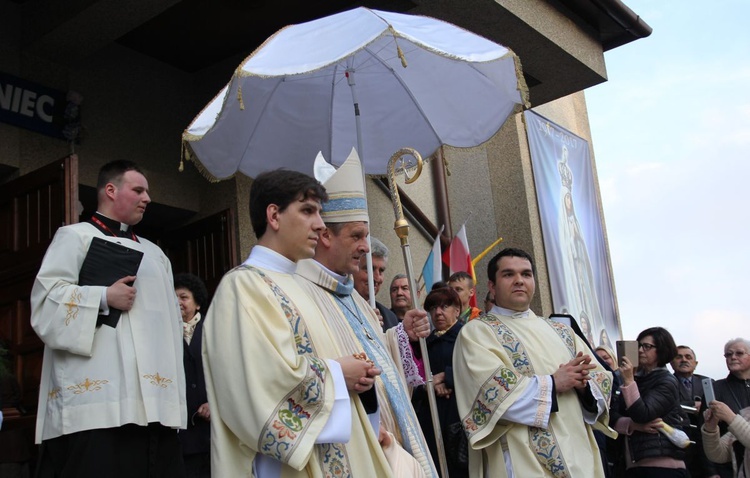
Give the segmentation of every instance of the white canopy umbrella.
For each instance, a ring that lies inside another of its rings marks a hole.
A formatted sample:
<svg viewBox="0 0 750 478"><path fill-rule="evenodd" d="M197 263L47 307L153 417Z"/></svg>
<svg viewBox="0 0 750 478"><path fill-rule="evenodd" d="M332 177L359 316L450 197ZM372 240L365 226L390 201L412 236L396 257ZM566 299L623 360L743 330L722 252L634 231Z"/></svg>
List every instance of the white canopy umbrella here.
<svg viewBox="0 0 750 478"><path fill-rule="evenodd" d="M340 165L356 145L367 174L385 175L388 158L399 149L409 145L428 158L443 144L459 147L471 147L485 142L497 132L509 115L525 104L526 90L515 55L507 48L451 24L430 18L360 8L281 29L249 56L236 70L231 80L194 120L183 134L185 158L199 160L204 173L215 179L226 179L239 171L252 177L266 170L282 167L312 174L313 161L319 151L334 164Z"/></svg>
<svg viewBox="0 0 750 478"><path fill-rule="evenodd" d="M251 177L268 170L283 167L313 175L314 159L320 151L332 164L341 165L355 145L366 174L386 175L390 156L407 146L428 158L443 144L459 147L474 147L492 138L511 114L525 106L527 93L517 58L509 49L453 25L431 18L359 8L306 23L287 27L270 37L237 68L231 80L183 132L183 157L199 161L202 172L212 179L227 179L239 171ZM442 476L448 476L436 408L434 391L425 342L420 340ZM401 240L410 284L414 284L407 242ZM371 303L374 307L371 254L367 258Z"/></svg>

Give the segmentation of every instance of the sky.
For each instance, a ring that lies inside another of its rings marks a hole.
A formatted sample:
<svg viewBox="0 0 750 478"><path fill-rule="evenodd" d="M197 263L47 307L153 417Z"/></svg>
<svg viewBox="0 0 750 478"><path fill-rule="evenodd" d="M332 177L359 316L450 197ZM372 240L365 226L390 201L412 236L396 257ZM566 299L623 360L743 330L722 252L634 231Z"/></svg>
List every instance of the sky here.
<svg viewBox="0 0 750 478"><path fill-rule="evenodd" d="M713 3L694 0L624 0L654 31L649 36L605 53L608 81L585 91L621 322L624 338L634 340L639 332L651 326L663 326L671 332L678 344L691 345L700 361L696 372L718 379L727 375L722 346L733 337L750 338L750 253L750 201L747 197L750 185L750 31L745 23L750 14L750 2L743 0L721 0Z"/></svg>

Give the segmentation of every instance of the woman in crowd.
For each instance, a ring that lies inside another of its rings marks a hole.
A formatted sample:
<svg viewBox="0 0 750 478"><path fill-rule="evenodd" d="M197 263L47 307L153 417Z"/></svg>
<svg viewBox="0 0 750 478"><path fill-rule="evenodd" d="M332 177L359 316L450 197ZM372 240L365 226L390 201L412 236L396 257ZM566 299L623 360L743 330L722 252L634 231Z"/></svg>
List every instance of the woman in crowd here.
<svg viewBox="0 0 750 478"><path fill-rule="evenodd" d="M447 458L448 472L451 478L468 477L468 445L458 412L454 390L452 359L456 339L463 324L458 319L461 307L460 298L454 290L446 287L432 290L425 300L424 307L431 317L436 328L426 339L429 359L436 395L438 416ZM437 449L428 398L425 386L421 386L414 390L412 402L432 455L437 459ZM413 350L417 358L421 358L421 350L416 345Z"/></svg>
<svg viewBox="0 0 750 478"><path fill-rule="evenodd" d="M742 409L750 407L750 341L742 338L735 338L727 342L724 347L724 356L728 373L727 378L716 380L714 384L715 398L727 406L730 410L736 414ZM717 473L723 478L734 476L732 463L717 464ZM720 419L718 432L722 435L728 431L727 423ZM744 453L735 453L736 457L741 459Z"/></svg>
<svg viewBox="0 0 750 478"><path fill-rule="evenodd" d="M201 279L191 274L179 274L175 276L174 285L183 321L183 361L185 370L188 429L180 431L178 435L182 448L188 478L210 478L210 413L203 370L201 349L203 322L201 311L205 314L208 298L207 290Z"/></svg>
<svg viewBox="0 0 750 478"><path fill-rule="evenodd" d="M598 357L602 359L610 368L613 371L617 370L617 363L616 356L612 350L608 347L603 345L599 345L594 351Z"/></svg>
<svg viewBox="0 0 750 478"><path fill-rule="evenodd" d="M667 370L666 366L677 354L676 346L670 333L662 327L654 327L642 331L638 336L638 359L637 370L627 357L623 357L619 367L622 379L621 393L617 403L612 406L611 420L616 430L626 436L624 456L627 469L626 476L630 478L688 478L689 474L686 469L683 449L675 445L659 431L663 422L679 430L688 422L680 404L679 383L672 373Z"/></svg>
<svg viewBox="0 0 750 478"><path fill-rule="evenodd" d="M704 414L705 421L701 429L703 440L703 448L708 459L716 463L736 463L737 468L734 475L740 478L750 478L750 407L742 409L737 415L724 403L714 399L709 405ZM728 427L728 432L720 436L718 422L726 423Z"/></svg>

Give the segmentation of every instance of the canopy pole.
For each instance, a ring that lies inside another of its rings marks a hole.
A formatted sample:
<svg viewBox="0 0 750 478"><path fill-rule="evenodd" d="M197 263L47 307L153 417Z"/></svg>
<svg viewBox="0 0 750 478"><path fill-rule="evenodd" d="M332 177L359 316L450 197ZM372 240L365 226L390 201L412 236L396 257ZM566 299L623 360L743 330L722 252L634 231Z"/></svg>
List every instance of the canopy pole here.
<svg viewBox="0 0 750 478"><path fill-rule="evenodd" d="M363 165L362 170L365 200L368 205L368 216L369 214L369 204L367 201L367 184L364 164L365 158L362 143L361 121L360 112L354 77L355 71L351 68L347 68L345 73L350 90L352 94L356 129L357 143L357 151ZM368 233L367 240L368 251L366 255L366 263L368 278L368 282L369 304L374 310L376 307L373 270L370 233Z"/></svg>

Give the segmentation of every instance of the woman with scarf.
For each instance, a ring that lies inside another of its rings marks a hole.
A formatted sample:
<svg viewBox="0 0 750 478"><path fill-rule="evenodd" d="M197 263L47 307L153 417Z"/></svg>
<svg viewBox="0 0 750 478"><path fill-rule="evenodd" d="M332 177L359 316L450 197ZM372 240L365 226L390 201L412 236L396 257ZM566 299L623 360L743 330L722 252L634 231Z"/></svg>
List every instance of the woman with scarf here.
<svg viewBox="0 0 750 478"><path fill-rule="evenodd" d="M451 478L468 477L468 445L458 412L454 389L452 360L455 343L463 323L458 320L461 309L461 300L452 288L434 288L425 299L424 307L432 319L435 328L426 340L436 397L438 415L447 459L448 473ZM426 387L420 386L414 390L412 401L424 434L433 457L438 457ZM413 347L416 358L421 359L421 350L417 347Z"/></svg>
<svg viewBox="0 0 750 478"><path fill-rule="evenodd" d="M188 428L178 433L188 478L210 478L210 411L207 396L201 353L202 334L205 314L208 303L207 289L201 279L193 274L176 274L174 281L175 289L183 321L183 364L185 369L188 419Z"/></svg>

